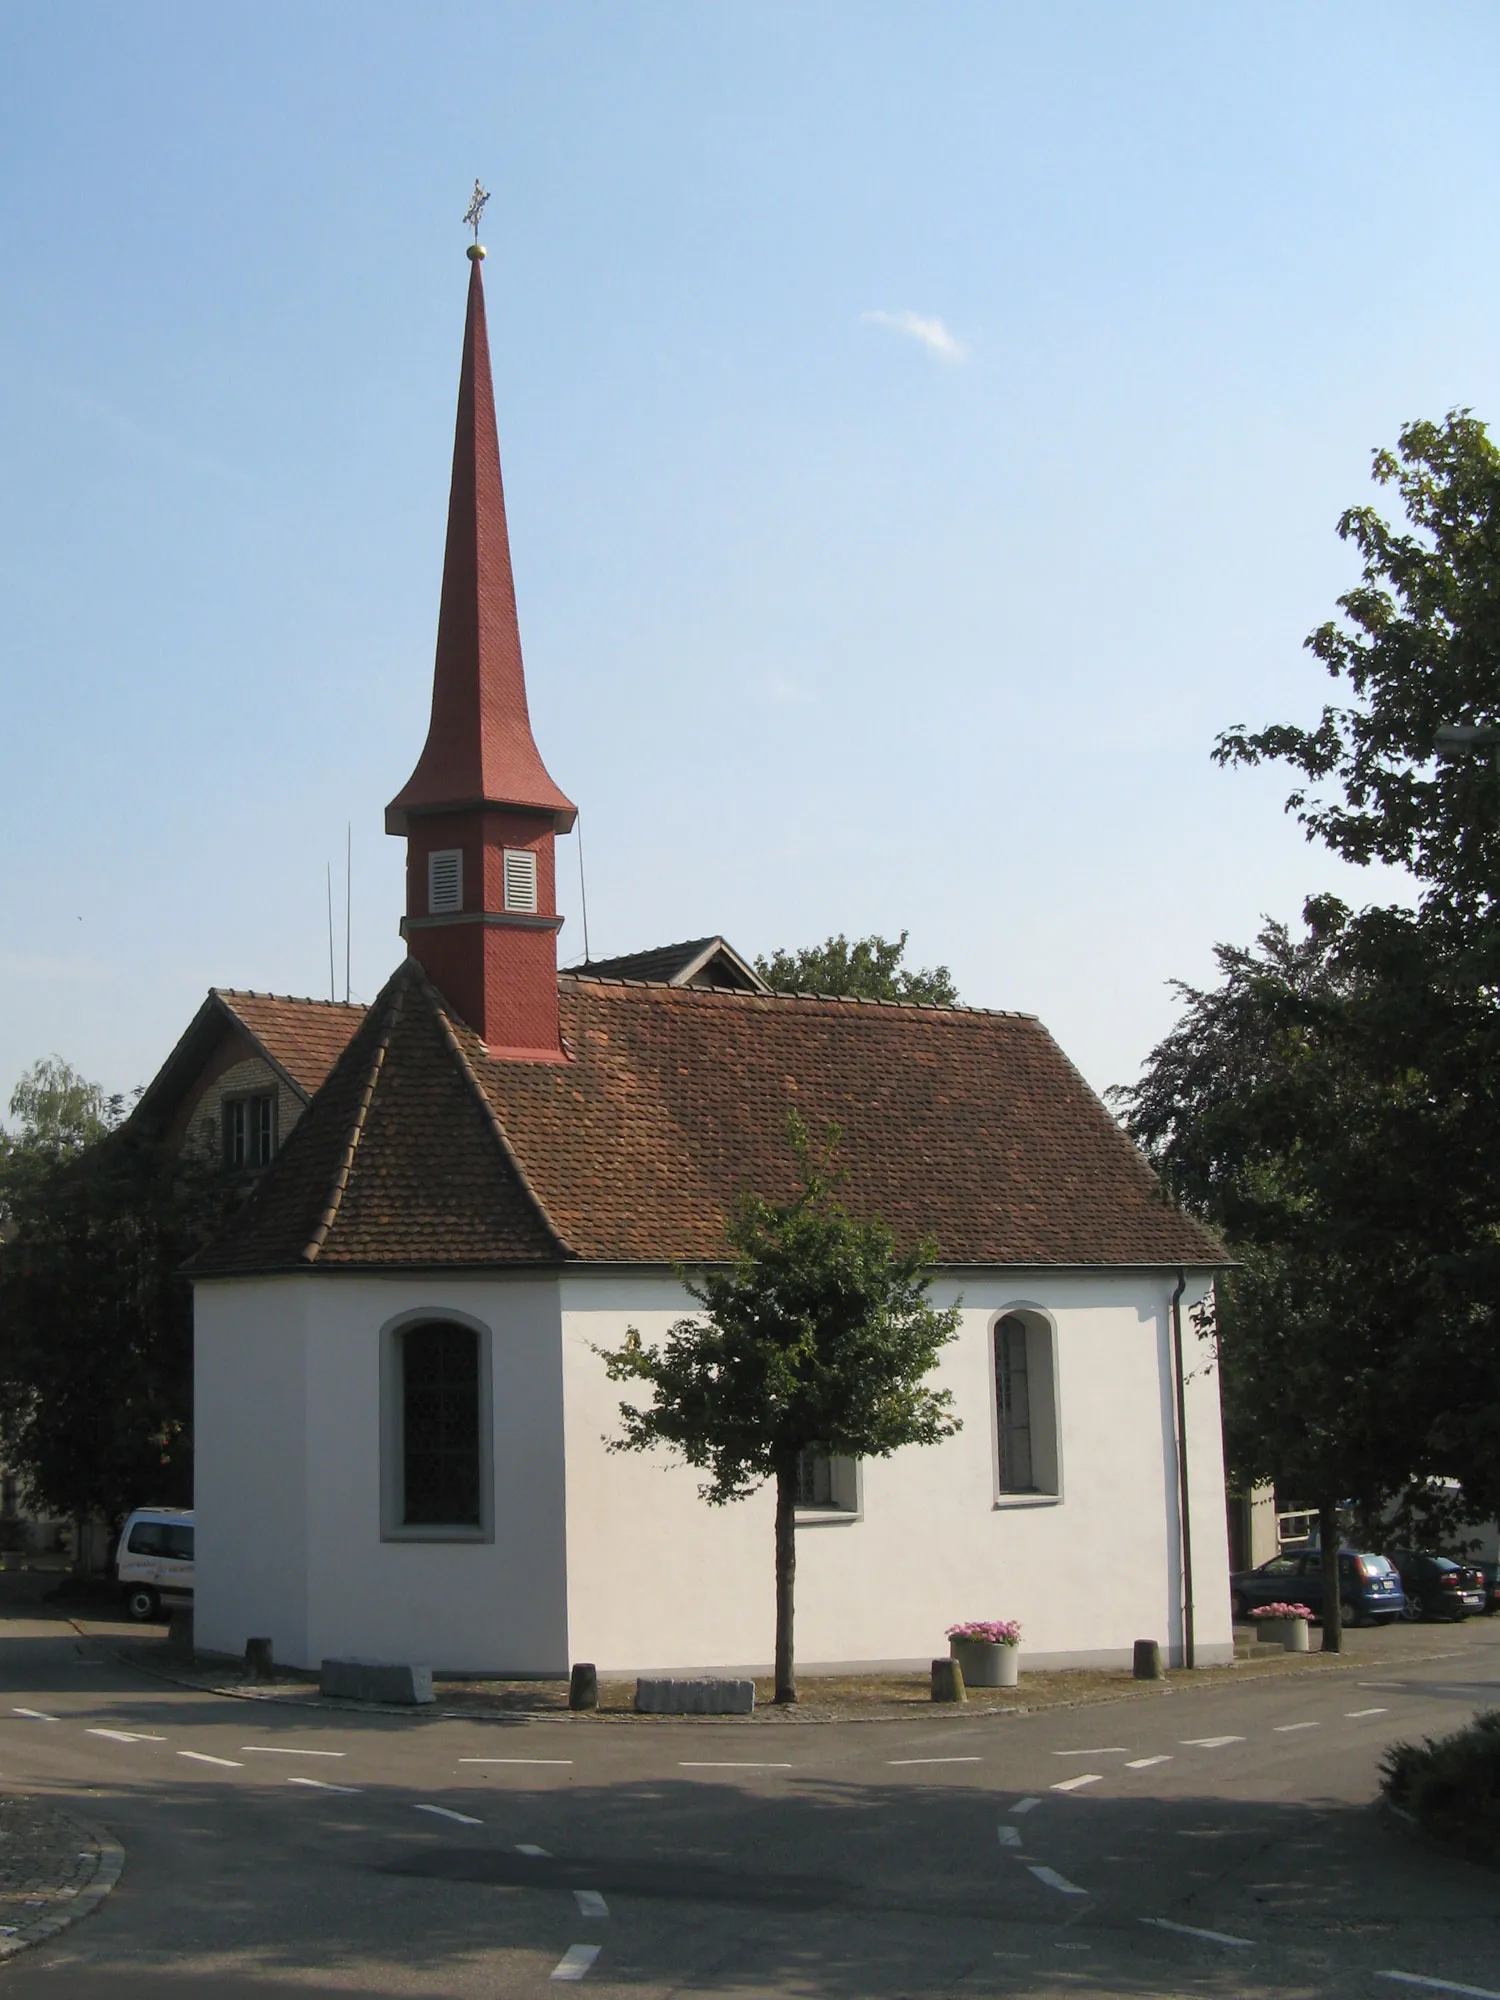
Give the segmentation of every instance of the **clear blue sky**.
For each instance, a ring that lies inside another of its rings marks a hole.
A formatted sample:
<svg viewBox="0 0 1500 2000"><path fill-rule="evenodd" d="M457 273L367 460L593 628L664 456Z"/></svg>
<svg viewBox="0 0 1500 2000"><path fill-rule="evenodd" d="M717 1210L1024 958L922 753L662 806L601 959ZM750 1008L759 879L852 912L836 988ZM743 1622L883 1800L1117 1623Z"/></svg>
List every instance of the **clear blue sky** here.
<svg viewBox="0 0 1500 2000"><path fill-rule="evenodd" d="M1283 776L1219 773L1208 753L1220 727L1314 712L1329 685L1300 644L1353 574L1333 525L1403 421L1461 404L1500 415L1500 16L1492 5L741 4L11 6L0 17L0 803L4 841L0 1087L53 1050L114 1088L148 1079L211 983L326 993L325 864L353 825L354 990L369 998L398 960L402 845L380 829L425 733L465 278L463 209L476 172L492 190L486 271L505 470L535 731L553 775L583 807L595 955L722 929L743 951L909 926L914 960L950 964L966 1000L1038 1011L1095 1085L1129 1078L1173 1014L1168 978L1207 976L1215 939L1242 940L1325 885L1362 899L1391 885L1340 871L1282 817ZM561 844L565 958L580 953L574 841Z"/></svg>

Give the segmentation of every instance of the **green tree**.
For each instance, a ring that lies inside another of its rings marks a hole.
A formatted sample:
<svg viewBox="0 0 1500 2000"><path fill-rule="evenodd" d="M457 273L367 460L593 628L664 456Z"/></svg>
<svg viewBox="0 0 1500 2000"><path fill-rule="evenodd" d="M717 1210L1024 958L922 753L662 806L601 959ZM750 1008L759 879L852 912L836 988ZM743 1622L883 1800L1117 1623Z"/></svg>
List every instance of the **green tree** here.
<svg viewBox="0 0 1500 2000"><path fill-rule="evenodd" d="M1129 1129L1178 1199L1228 1237L1237 1261L1217 1285L1215 1321L1230 1471L1245 1483L1272 1479L1284 1497L1311 1498L1318 1508L1324 1557L1324 1649L1339 1650L1338 1506L1351 1497L1366 1524L1404 1487L1412 1466L1432 1456L1434 1395L1410 1348L1413 1278L1434 1250L1434 1217L1409 1207L1407 1189L1413 1082L1370 1073L1367 978L1342 955L1346 915L1336 903L1310 905L1314 923L1302 940L1275 923L1264 927L1254 951L1219 946L1220 983L1207 991L1180 985L1181 1018L1150 1056L1137 1086L1112 1093Z"/></svg>
<svg viewBox="0 0 1500 2000"><path fill-rule="evenodd" d="M33 1067L10 1101L19 1125L0 1156L0 1196L7 1219L0 1249L0 1457L21 1479L32 1503L82 1520L97 1510L114 1521L138 1503L191 1500L191 1298L179 1267L221 1223L234 1191L213 1171L114 1128L123 1106L56 1059Z"/></svg>
<svg viewBox="0 0 1500 2000"><path fill-rule="evenodd" d="M679 1272L703 1313L676 1321L661 1347L647 1346L633 1327L618 1351L601 1351L611 1379L646 1384L649 1401L620 1404L623 1433L610 1448L640 1452L665 1443L709 1476L699 1491L709 1505L725 1505L775 1480L776 1701L797 1701L794 1658L795 1514L799 1458L809 1450L840 1457L884 1457L905 1446L933 1444L959 1430L948 1392L924 1386L941 1350L957 1330L958 1309L936 1310L926 1298L937 1251L929 1241L903 1252L881 1221L852 1219L835 1197L835 1129L817 1155L795 1113L788 1122L798 1168L797 1191L785 1201L744 1193L726 1227L732 1262L696 1281Z"/></svg>
<svg viewBox="0 0 1500 2000"><path fill-rule="evenodd" d="M757 971L775 990L852 996L861 998L951 1006L957 1002L957 990L947 966L919 969L902 967L908 934L905 930L896 942L874 935L851 942L842 934L792 952L781 950L756 960Z"/></svg>
<svg viewBox="0 0 1500 2000"><path fill-rule="evenodd" d="M1411 1471L1462 1480L1468 1502L1493 1514L1500 1502L1500 1164L1493 1138L1500 1115L1500 772L1489 759L1434 760L1438 727L1456 721L1500 723L1500 451L1469 411L1404 427L1395 450L1375 453L1374 479L1398 494L1406 520L1395 526L1370 505L1348 509L1338 530L1361 554L1361 580L1338 600L1343 617L1320 626L1306 642L1341 689L1312 728L1287 723L1225 732L1214 753L1222 764L1286 763L1300 776L1286 803L1313 837L1356 865L1382 861L1407 870L1416 888L1415 908L1373 906L1343 917L1340 958L1358 973L1359 1066L1381 1091L1390 1119L1390 1207L1410 1254L1400 1291L1406 1354L1422 1384L1443 1384L1444 1408L1427 1405L1424 1460ZM1360 1217L1340 1214L1339 1227L1357 1230Z"/></svg>

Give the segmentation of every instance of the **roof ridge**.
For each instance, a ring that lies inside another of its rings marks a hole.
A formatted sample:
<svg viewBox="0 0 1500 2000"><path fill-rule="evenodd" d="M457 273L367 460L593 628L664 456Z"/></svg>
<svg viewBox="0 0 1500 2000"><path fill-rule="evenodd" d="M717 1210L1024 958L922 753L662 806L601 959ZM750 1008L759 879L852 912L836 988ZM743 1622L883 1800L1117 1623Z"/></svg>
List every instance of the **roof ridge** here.
<svg viewBox="0 0 1500 2000"><path fill-rule="evenodd" d="M304 1262L314 1263L322 1250L336 1218L347 1187L367 1115L377 1087L387 1052L404 1004L405 991L399 988L392 997L390 1008L343 1153L342 1158L320 1220L302 1253Z"/></svg>
<svg viewBox="0 0 1500 2000"><path fill-rule="evenodd" d="M369 1004L350 1000L340 1001L278 993L256 989L238 989L213 986L208 990L216 997L227 1000L240 999L265 999L293 1005L369 1013Z"/></svg>
<svg viewBox="0 0 1500 2000"><path fill-rule="evenodd" d="M562 1256L571 1259L576 1255L559 1232L515 1150L473 1064L454 1030L444 997L417 960L408 958L407 963L414 968L414 976L432 1002L446 1042L478 1102L504 1157L546 1232Z"/></svg>
<svg viewBox="0 0 1500 2000"><path fill-rule="evenodd" d="M869 1007L939 1016L965 1016L1039 1021L1039 1015L1027 1010L986 1007L965 1003L941 1003L911 999L892 999L861 995L826 993L808 989L749 992L733 987L681 987L670 981L594 973L583 966L559 969L558 979L606 987L653 989L670 992L676 997L691 1000L714 996L750 1003L808 1001L824 1005Z"/></svg>

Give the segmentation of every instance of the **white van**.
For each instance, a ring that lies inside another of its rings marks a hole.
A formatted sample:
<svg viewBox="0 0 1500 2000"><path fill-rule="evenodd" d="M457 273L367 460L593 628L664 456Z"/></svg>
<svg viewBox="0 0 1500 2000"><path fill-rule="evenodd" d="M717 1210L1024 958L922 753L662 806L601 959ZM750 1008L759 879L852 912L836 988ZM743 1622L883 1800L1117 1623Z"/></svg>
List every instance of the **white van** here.
<svg viewBox="0 0 1500 2000"><path fill-rule="evenodd" d="M194 1515L191 1509L147 1508L131 1512L121 1533L116 1558L116 1572L129 1617L141 1623L157 1618L164 1606L192 1603L194 1580Z"/></svg>

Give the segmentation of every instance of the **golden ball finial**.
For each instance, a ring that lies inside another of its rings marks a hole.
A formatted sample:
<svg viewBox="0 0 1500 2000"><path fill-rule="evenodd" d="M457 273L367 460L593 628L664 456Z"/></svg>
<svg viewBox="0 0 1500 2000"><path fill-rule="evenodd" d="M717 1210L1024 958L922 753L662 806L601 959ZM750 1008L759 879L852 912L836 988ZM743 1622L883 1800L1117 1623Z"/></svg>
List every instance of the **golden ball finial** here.
<svg viewBox="0 0 1500 2000"><path fill-rule="evenodd" d="M466 254L471 261L477 262L483 259L487 253L484 246L476 242L467 247Z"/></svg>

